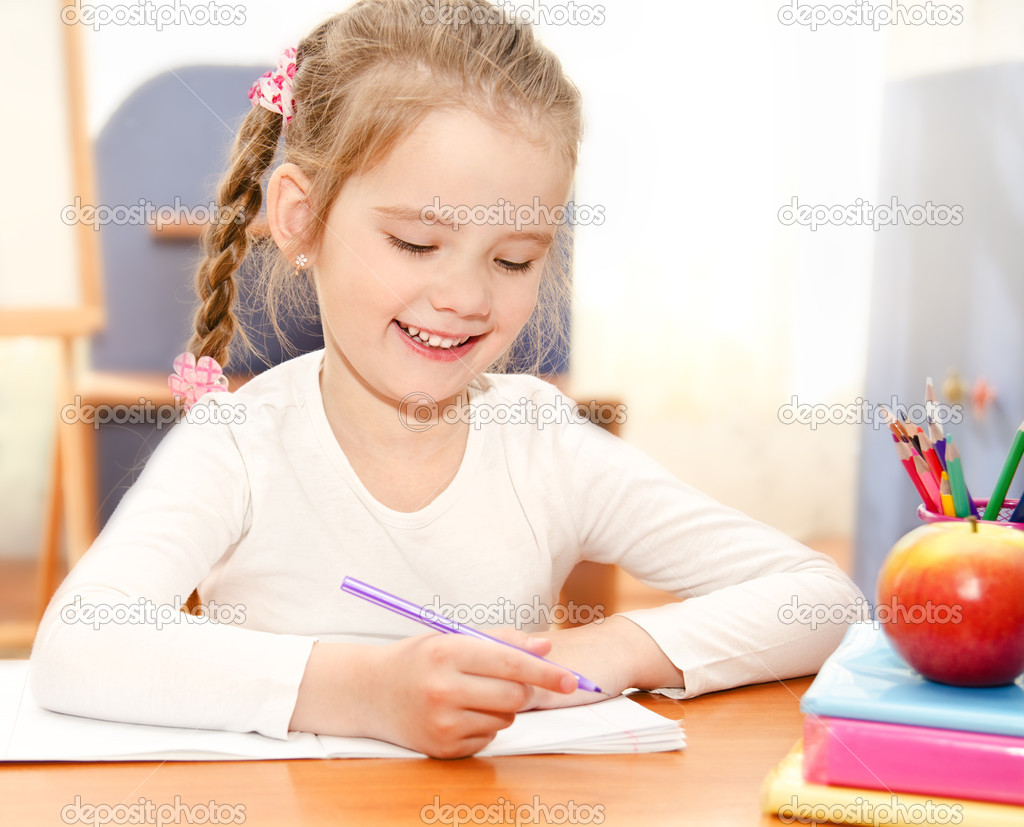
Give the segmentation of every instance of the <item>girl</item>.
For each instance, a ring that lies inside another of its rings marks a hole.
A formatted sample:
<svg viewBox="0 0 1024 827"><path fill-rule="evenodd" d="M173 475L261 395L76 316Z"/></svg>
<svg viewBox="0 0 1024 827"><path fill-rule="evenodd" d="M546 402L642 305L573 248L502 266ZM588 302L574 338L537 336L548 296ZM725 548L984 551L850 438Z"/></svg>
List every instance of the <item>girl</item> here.
<svg viewBox="0 0 1024 827"><path fill-rule="evenodd" d="M860 595L829 559L689 488L624 442L564 415L568 405L555 388L529 375L498 375L519 337L542 342L567 295L564 222L581 135L581 99L554 56L483 0L438 5L438 0L365 0L320 25L255 86L218 199L238 220L207 228L192 353L227 365L235 271L247 252L246 228L262 207L261 183L283 134L284 158L267 185L267 218L279 255L268 290L272 297L312 283L326 347L270 369L233 393L207 393L166 437L95 543L55 595L40 627L31 660L31 685L40 705L61 712L130 722L257 732L283 739L290 730L376 737L439 757L470 756L524 709L591 702L603 696L577 690L572 668L612 695L637 686L684 698L732 686L813 673L838 643L844 626L788 624L794 602L848 606ZM621 565L645 582L686 600L569 630L546 632L542 619L498 632L505 640L554 661L458 635L417 634L407 621L339 591L347 574L419 603L479 608L550 606L574 565L584 559ZM200 617L174 611L196 587L206 609ZM449 25L459 7L472 13L468 25Z"/></svg>

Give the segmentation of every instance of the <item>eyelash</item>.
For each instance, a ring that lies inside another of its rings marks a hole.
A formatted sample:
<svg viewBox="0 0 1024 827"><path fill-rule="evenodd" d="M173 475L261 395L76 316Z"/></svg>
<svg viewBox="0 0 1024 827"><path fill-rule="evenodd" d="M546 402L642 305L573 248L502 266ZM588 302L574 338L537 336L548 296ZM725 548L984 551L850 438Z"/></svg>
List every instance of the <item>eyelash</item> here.
<svg viewBox="0 0 1024 827"><path fill-rule="evenodd" d="M434 251L437 247L425 245L415 245L393 236L388 235L387 242L397 249L415 256L424 255ZM519 262L510 262L505 260L497 259L496 261L501 268L512 273L525 273L531 269L533 265L533 261Z"/></svg>

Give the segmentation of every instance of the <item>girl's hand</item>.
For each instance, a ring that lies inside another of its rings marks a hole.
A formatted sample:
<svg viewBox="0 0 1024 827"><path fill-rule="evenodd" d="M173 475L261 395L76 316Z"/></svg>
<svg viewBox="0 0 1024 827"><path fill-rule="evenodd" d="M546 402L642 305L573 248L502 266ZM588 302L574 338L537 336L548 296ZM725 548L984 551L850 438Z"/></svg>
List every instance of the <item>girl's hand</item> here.
<svg viewBox="0 0 1024 827"><path fill-rule="evenodd" d="M535 706L538 692L554 698L574 694L577 680L566 670L515 649L461 635L426 634L379 647L370 647L366 687L373 696L365 698L367 730L364 734L440 758L464 757L477 752L494 739L497 731L511 725L517 711ZM543 657L551 647L549 641L507 628L488 633Z"/></svg>
<svg viewBox="0 0 1024 827"><path fill-rule="evenodd" d="M534 692L531 705L523 708L552 708L588 704L621 694L626 688L652 689L667 686L684 687L683 674L676 668L656 643L641 627L624 617L613 616L599 622L534 635L552 641L551 651L544 657L585 676L599 686L604 694L578 690L570 694L558 694L539 689Z"/></svg>

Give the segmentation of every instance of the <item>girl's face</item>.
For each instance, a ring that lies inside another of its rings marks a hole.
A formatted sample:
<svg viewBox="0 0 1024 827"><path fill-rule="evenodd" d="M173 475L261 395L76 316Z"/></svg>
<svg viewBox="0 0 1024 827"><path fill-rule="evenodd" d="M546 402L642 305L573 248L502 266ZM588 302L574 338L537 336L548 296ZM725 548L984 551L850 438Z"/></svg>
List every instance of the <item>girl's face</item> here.
<svg viewBox="0 0 1024 827"><path fill-rule="evenodd" d="M471 112L462 109L434 111L371 172L348 179L332 207L315 265L327 353L332 373L354 380L378 397L397 402L410 394L426 394L439 403L452 397L506 349L533 312L542 270L569 195L571 169L554 150L501 130Z"/></svg>

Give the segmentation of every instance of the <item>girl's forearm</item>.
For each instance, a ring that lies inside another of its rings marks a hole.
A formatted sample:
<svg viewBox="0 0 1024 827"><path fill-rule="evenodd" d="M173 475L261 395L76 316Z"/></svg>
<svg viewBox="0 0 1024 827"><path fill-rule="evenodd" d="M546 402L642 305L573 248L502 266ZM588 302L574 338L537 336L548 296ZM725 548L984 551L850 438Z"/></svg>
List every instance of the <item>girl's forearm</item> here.
<svg viewBox="0 0 1024 827"><path fill-rule="evenodd" d="M684 687L683 674L672 662L650 635L641 627L627 618L619 615L613 615L601 623L594 626L595 630L619 652L629 665L629 685L642 689L653 689L663 687Z"/></svg>
<svg viewBox="0 0 1024 827"><path fill-rule="evenodd" d="M355 644L318 642L313 645L299 689L296 704L289 726L289 731L303 731L330 735L371 737L366 725L372 718L365 706L365 695L371 684L367 677L372 671L368 665L374 647Z"/></svg>

